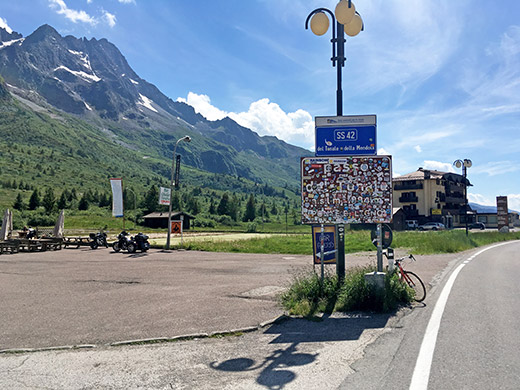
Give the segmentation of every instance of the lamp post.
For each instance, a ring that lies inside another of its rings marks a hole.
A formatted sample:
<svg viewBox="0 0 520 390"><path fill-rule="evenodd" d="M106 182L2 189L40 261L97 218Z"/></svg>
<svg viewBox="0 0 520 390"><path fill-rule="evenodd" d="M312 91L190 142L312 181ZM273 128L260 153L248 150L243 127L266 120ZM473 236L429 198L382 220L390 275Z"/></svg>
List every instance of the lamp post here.
<svg viewBox="0 0 520 390"><path fill-rule="evenodd" d="M329 25L329 15L332 21L332 37L331 41L332 45L332 66L337 68L336 112L337 116L343 116L342 77L342 68L345 63L345 44L346 40L344 34L353 37L359 34L364 28L362 19L358 12L356 12L354 4L351 0L340 0L336 6L334 13L326 8L318 8L312 11L307 17L305 23L305 28L308 29L310 20L310 26L313 33L319 36L323 35L328 31ZM345 247L344 240L345 228L343 224L339 224L338 229L337 276L339 280L343 280L345 275Z"/></svg>
<svg viewBox="0 0 520 390"><path fill-rule="evenodd" d="M170 249L171 220L172 206L172 194L173 190L174 172L176 156L176 152L177 146L181 141L190 142L192 137L186 135L176 141L173 152L172 166L171 170L170 191L169 203L168 224L167 228L168 232L167 235L166 250Z"/></svg>
<svg viewBox="0 0 520 390"><path fill-rule="evenodd" d="M324 8L318 8L311 12L307 17L304 28L308 29L310 20L310 26L313 33L319 36L323 35L328 31L329 25L329 17L325 14L328 14L332 20L332 59L332 66L337 68L337 89L336 93L337 113L338 116L343 115L342 82L342 68L346 60L344 47L346 41L344 36L345 32L349 36L353 37L363 30L363 22L358 12L356 12L354 4L351 0L341 0L336 6L334 13L328 9Z"/></svg>
<svg viewBox="0 0 520 390"><path fill-rule="evenodd" d="M470 159L466 159L462 160L458 159L453 164L455 167L460 168L462 167L463 174L464 180L464 207L465 227L467 237L468 235L468 230L467 209L468 205L467 192L468 183L467 178L467 168L469 168L472 166L472 162Z"/></svg>

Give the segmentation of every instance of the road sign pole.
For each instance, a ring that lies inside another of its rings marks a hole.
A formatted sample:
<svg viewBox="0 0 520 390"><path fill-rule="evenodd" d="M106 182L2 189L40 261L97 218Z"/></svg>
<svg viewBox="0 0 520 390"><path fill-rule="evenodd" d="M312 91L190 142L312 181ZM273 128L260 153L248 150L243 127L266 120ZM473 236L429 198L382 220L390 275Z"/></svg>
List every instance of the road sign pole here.
<svg viewBox="0 0 520 390"><path fill-rule="evenodd" d="M337 250L338 248L337 257L337 264L336 268L338 279L341 283L344 279L345 275L345 224L337 224Z"/></svg>
<svg viewBox="0 0 520 390"><path fill-rule="evenodd" d="M324 224L321 224L321 228L320 241L321 241L320 246L320 254L321 272L321 289L323 288L324 276Z"/></svg>

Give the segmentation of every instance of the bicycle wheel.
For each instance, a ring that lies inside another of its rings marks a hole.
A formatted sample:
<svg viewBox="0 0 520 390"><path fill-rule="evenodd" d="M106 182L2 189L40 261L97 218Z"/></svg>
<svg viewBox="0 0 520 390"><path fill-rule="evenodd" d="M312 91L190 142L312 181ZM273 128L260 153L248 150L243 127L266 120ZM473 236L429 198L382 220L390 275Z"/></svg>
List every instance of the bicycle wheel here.
<svg viewBox="0 0 520 390"><path fill-rule="evenodd" d="M405 279L407 283L410 287L414 289L415 293L414 301L421 302L425 299L426 295L426 290L424 284L420 278L414 273L409 271L405 271Z"/></svg>

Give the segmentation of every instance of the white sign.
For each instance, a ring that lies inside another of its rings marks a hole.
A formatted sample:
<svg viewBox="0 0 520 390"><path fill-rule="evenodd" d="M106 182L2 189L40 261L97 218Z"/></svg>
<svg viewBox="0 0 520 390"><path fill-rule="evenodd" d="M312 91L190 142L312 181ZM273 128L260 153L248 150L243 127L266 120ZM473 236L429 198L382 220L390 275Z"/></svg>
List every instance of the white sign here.
<svg viewBox="0 0 520 390"><path fill-rule="evenodd" d="M160 205L170 205L171 193L171 189L169 188L160 187L159 202Z"/></svg>
<svg viewBox="0 0 520 390"><path fill-rule="evenodd" d="M122 179L118 178L113 178L115 179L110 179L112 190L113 205L112 206L112 215L115 217L124 217L123 210L123 196L122 183Z"/></svg>

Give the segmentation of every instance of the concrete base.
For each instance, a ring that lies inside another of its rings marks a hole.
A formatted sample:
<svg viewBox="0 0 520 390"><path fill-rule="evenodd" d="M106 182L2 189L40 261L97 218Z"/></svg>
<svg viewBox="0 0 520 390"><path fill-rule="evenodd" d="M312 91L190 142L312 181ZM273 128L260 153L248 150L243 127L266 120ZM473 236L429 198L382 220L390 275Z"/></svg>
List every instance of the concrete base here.
<svg viewBox="0 0 520 390"><path fill-rule="evenodd" d="M377 289L380 290L384 290L385 286L385 275L387 275L383 272L375 272L371 273L364 274L365 280L369 286L373 286Z"/></svg>

